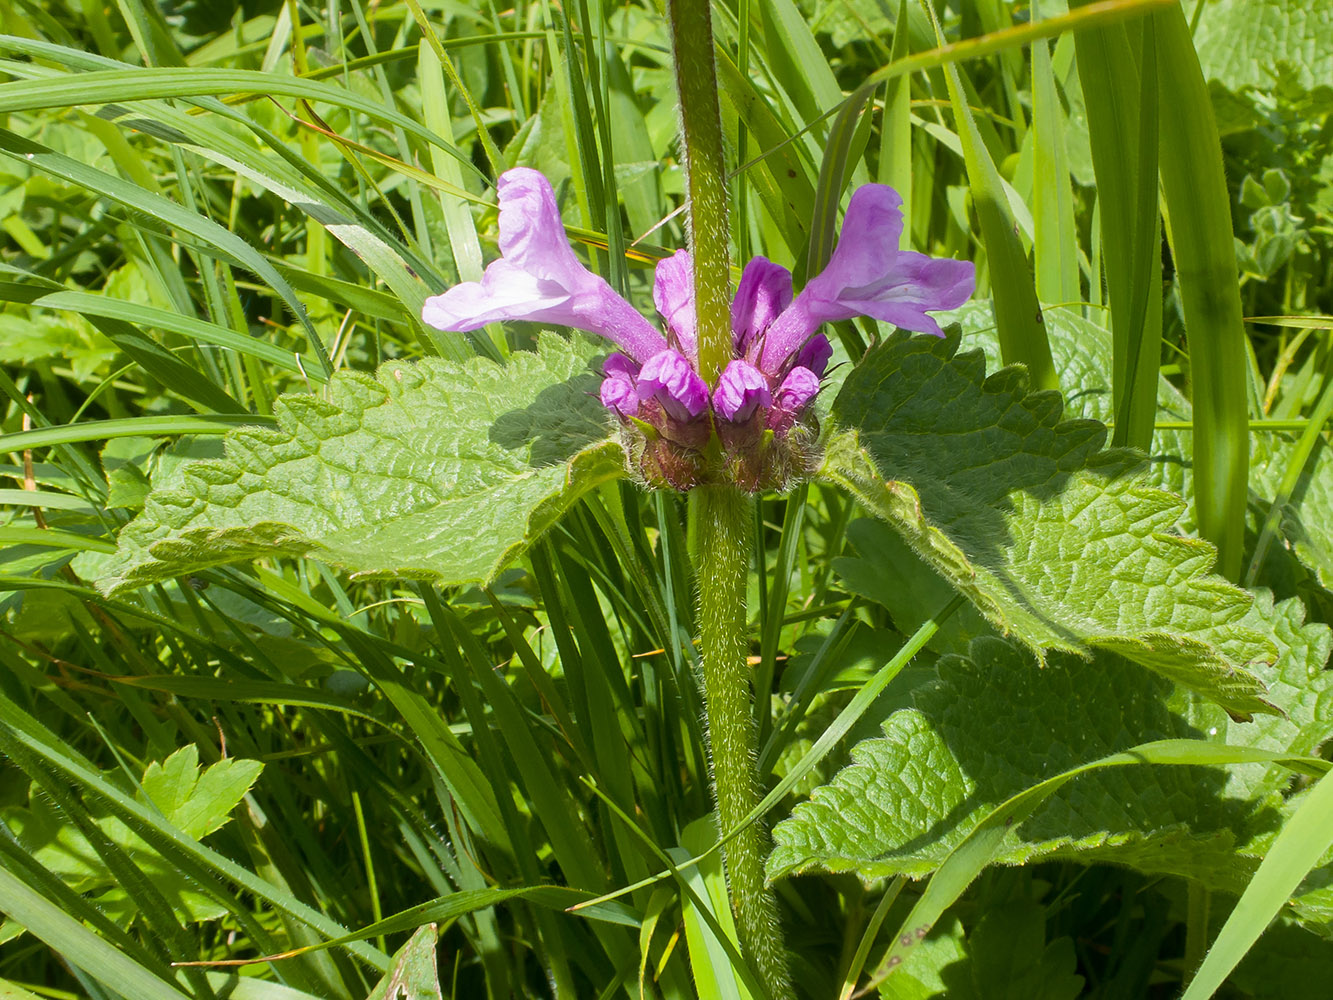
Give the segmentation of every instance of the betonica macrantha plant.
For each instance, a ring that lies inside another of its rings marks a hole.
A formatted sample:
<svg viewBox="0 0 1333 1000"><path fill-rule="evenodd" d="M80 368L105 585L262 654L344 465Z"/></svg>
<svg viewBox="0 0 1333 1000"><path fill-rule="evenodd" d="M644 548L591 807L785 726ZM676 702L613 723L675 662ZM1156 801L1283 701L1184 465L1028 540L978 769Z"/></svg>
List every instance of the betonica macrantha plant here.
<svg viewBox="0 0 1333 1000"><path fill-rule="evenodd" d="M915 332L942 333L929 312L956 308L970 297L975 283L973 263L900 250L901 199L890 186L863 185L851 197L837 246L826 267L795 295L789 270L759 255L744 268L731 305L732 356L711 389L699 372L693 276L689 251L681 250L657 263L652 299L662 319L661 330L581 263L570 246L550 182L537 170L515 167L498 180L500 257L488 266L480 282L466 282L426 301L421 318L434 328L465 333L495 321L520 320L577 328L602 336L618 348L603 361L602 403L618 418L632 471L647 485L685 491L699 485L733 484L748 492L784 488L810 475L817 461L817 426L812 406L833 351L821 325L865 315Z"/></svg>

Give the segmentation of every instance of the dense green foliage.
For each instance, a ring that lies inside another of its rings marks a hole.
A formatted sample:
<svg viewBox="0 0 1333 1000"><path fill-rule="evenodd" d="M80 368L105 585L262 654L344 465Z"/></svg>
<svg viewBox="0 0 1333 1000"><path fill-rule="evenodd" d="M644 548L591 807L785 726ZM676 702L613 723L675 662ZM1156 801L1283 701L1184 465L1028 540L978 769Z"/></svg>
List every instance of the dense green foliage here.
<svg viewBox="0 0 1333 1000"><path fill-rule="evenodd" d="M652 264L687 241L671 37L660 4L604 2L0 0L0 735L0 998L323 1000L466 997L763 997L766 973L731 908L715 816L699 642L720 548L753 549L744 619L761 801L740 840L764 846L799 997L1165 997L1180 994L1208 954L1193 996L1322 997L1333 962L1328 750L1333 602L1333 113L1333 14L1299 0L863 3L836 0L721 0L712 4L733 270L757 253L793 269L798 287L827 263L850 190L891 182L905 197L905 246L977 262L978 291L937 340L862 318L830 328L836 358L817 402L824 459L811 483L731 508L743 537L686 530L718 500L643 490L631 480L597 386L604 342L517 322L451 335L422 325L420 305L498 255L494 178L517 165L550 177L581 258L651 316Z"/></svg>

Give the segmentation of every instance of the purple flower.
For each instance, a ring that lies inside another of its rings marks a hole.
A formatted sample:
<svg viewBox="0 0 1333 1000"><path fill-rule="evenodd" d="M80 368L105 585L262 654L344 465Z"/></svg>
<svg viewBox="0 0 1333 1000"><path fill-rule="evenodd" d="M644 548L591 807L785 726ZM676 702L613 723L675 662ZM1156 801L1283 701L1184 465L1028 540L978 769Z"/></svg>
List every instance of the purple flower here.
<svg viewBox="0 0 1333 1000"><path fill-rule="evenodd" d="M819 390L821 377L808 367L797 366L792 368L776 391L770 416L770 426L775 429L786 424L790 424L807 407Z"/></svg>
<svg viewBox="0 0 1333 1000"><path fill-rule="evenodd" d="M612 290L606 281L588 271L578 260L569 245L551 186L543 174L528 168L515 168L503 173L497 184L500 212L500 246L502 257L488 266L480 282L465 282L425 301L421 320L437 329L466 332L500 320L528 320L578 328L606 337L640 364L667 347L665 339L632 306Z"/></svg>
<svg viewBox="0 0 1333 1000"><path fill-rule="evenodd" d="M623 418L637 414L640 402L638 389L636 384L639 367L627 356L617 352L607 356L603 366L605 377L601 387L600 398L604 406L614 411Z"/></svg>
<svg viewBox="0 0 1333 1000"><path fill-rule="evenodd" d="M788 359L806 344L822 324L866 315L912 331L943 335L937 323L926 312L956 308L969 298L976 282L972 263L898 250L902 227L901 198L893 189L883 185L865 185L852 194L837 245L825 269L810 281L790 305L766 329L758 367L770 375L782 369Z"/></svg>
<svg viewBox="0 0 1333 1000"><path fill-rule="evenodd" d="M701 415L707 407L709 397L708 386L695 370L690 361L677 351L666 349L655 355L645 363L639 374L637 388L641 399L655 398L676 421L688 421Z"/></svg>
<svg viewBox="0 0 1333 1000"><path fill-rule="evenodd" d="M793 295L791 274L787 269L758 255L746 263L732 306L732 325L735 348L738 355L744 356L751 344L763 335L772 323L792 302Z"/></svg>
<svg viewBox="0 0 1333 1000"><path fill-rule="evenodd" d="M768 408L773 401L768 379L748 362L738 359L730 362L720 376L712 398L715 412L727 420L739 423L748 420L759 407Z"/></svg>
<svg viewBox="0 0 1333 1000"><path fill-rule="evenodd" d="M675 254L658 262L656 266L653 292L654 304L666 323L669 335L675 339L678 350L689 359L697 359L696 336L696 320L691 256L687 250L678 250Z"/></svg>
<svg viewBox="0 0 1333 1000"><path fill-rule="evenodd" d="M928 312L958 307L972 294L973 264L898 250L902 200L890 187L866 184L852 195L839 241L826 268L794 296L790 271L760 256L744 268L731 309L734 355L711 390L697 371L697 326L691 257L683 250L657 263L652 297L667 329L665 337L602 280L584 267L569 247L551 184L536 170L516 167L498 179L501 258L488 265L480 282L466 282L426 301L421 319L440 330L470 331L495 321L523 320L575 327L603 336L621 349L606 357L600 401L620 418L631 456L648 482L683 489L702 482L729 481L751 490L781 485L814 467L816 423L809 410L833 351L826 336L818 332L820 325L865 314L911 331L942 333ZM716 436L721 442L720 452L708 442Z"/></svg>

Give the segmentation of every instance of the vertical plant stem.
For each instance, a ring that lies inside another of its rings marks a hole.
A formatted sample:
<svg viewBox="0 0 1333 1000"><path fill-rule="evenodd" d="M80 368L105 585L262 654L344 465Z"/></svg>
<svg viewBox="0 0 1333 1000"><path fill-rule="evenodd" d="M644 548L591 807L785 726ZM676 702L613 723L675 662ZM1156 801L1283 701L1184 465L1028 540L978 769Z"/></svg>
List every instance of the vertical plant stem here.
<svg viewBox="0 0 1333 1000"><path fill-rule="evenodd" d="M731 485L699 487L691 498L691 536L696 544L704 682L712 777L719 824L724 833L741 825L759 801L755 770L756 730L749 694L746 596L751 536L751 500ZM726 175L709 0L668 0L677 89L680 104L682 157L685 165L697 324L698 372L711 387L734 354L730 320L730 275ZM775 898L763 883L764 833L759 822L747 824L724 850L725 869L743 950L773 1000L791 998Z"/></svg>
<svg viewBox="0 0 1333 1000"><path fill-rule="evenodd" d="M756 728L748 691L746 590L751 532L751 501L745 494L728 486L700 486L692 497L699 591L703 670L712 774L720 830L726 832L741 825L760 800L755 775ZM766 846L763 828L758 821L748 824L724 849L725 866L743 950L774 1000L791 996L775 899L763 882L763 860Z"/></svg>
<svg viewBox="0 0 1333 1000"><path fill-rule="evenodd" d="M715 385L719 374L733 354L730 320L730 274L726 176L709 0L667 0L681 119L681 147L686 175L686 190L689 203L688 228L694 278L698 345L698 372L710 386Z"/></svg>

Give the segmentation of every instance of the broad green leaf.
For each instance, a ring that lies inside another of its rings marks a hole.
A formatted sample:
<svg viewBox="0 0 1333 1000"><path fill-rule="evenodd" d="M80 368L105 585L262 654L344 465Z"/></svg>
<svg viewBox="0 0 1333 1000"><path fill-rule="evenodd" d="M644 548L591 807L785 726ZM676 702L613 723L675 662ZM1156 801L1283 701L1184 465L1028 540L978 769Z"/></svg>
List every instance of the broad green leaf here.
<svg viewBox="0 0 1333 1000"><path fill-rule="evenodd" d="M226 438L226 458L186 466L178 488L151 493L142 514L121 533L119 562L98 584L110 593L225 563L261 557L310 555L364 577L405 576L454 583L489 581L587 489L625 474L622 448L608 437L607 415L597 398L591 348L547 333L537 353L518 352L504 368L482 358L460 364L440 359L385 364L376 375L338 374L321 395L287 395L275 403L276 430L241 428Z"/></svg>
<svg viewBox="0 0 1333 1000"><path fill-rule="evenodd" d="M368 1000L444 1000L439 977L436 954L437 925L429 924L419 928L394 957L392 966L369 996Z"/></svg>
<svg viewBox="0 0 1333 1000"><path fill-rule="evenodd" d="M1280 535L1300 560L1313 571L1320 584L1327 589L1333 588L1333 525L1326 513L1333 509L1333 452L1325 446L1317 449L1310 462L1302 472L1291 498L1282 510ZM1290 436L1283 435L1257 445L1255 451L1254 488L1264 500L1273 495L1287 464L1286 459L1296 447Z"/></svg>
<svg viewBox="0 0 1333 1000"><path fill-rule="evenodd" d="M861 742L852 750L853 763L775 829L769 877L808 870L853 871L864 878L931 873L995 807L1041 780L1149 740L1189 738L1226 746L1307 756L1313 753L1333 720L1333 679L1322 669L1330 645L1326 626L1303 623L1303 610L1294 599L1275 606L1261 594L1245 623L1279 621L1280 668L1262 668L1274 700L1287 716L1248 725L1230 724L1221 709L1199 703L1113 654L1099 653L1091 662L1056 653L1044 669L1013 643L996 637L975 640L970 655L941 658L938 680L913 691L914 707L895 711L884 724L884 737ZM1224 770L1171 767L1131 767L1091 773L1069 782L1027 819L1006 831L995 861L1012 865L1054 856L1090 862L1111 861L1151 873L1191 876L1223 890L1242 890L1281 819L1287 775L1259 764Z"/></svg>
<svg viewBox="0 0 1333 1000"><path fill-rule="evenodd" d="M260 761L227 758L205 768L199 768L197 745L189 744L174 753L163 762L150 764L143 775L141 797L163 812L170 822L193 837L201 838L225 825L230 814L258 778L264 766Z"/></svg>
<svg viewBox="0 0 1333 1000"><path fill-rule="evenodd" d="M964 960L939 971L947 996L952 1000L1071 1000L1083 995L1084 978L1076 973L1077 961L1072 938L1063 937L1047 942L1046 910L1036 902L1023 899L988 908L967 935Z"/></svg>
<svg viewBox="0 0 1333 1000"><path fill-rule="evenodd" d="M1057 366L1078 389L1066 402L1066 414L1108 422L1115 419L1111 377L1112 353L1110 334L1067 308L1047 311L1047 325ZM1282 511L1279 534L1287 547L1325 588L1333 587L1333 521L1325 513L1333 508L1333 448L1316 447L1304 466L1297 483ZM1164 377L1158 380L1156 406L1158 420L1169 425L1156 428L1145 474L1154 486L1186 496L1192 488L1193 432L1178 425L1192 421L1192 407L1183 394ZM1300 436L1296 431L1251 433L1250 527L1257 531L1286 473ZM989 365L1001 363L990 311L983 303L970 303L951 315L963 327L963 342L983 349ZM1192 532L1196 527L1187 510L1180 520L1180 529Z"/></svg>
<svg viewBox="0 0 1333 1000"><path fill-rule="evenodd" d="M1250 665L1272 659L1274 648L1261 630L1244 624L1251 598L1209 571L1216 555L1210 544L1174 531L1185 502L1149 486L1133 453L1103 450L1106 428L1093 420L1061 420L1062 404L1055 393L1029 393L1023 371L1007 367L987 378L979 351L956 355L958 340L896 335L870 352L847 378L831 412L838 431L830 439L820 477L844 488L898 531L911 548L962 593L1001 631L1015 636L1035 652L1061 650L1085 656L1093 649L1113 650L1207 696L1239 717L1272 710Z"/></svg>
<svg viewBox="0 0 1333 1000"><path fill-rule="evenodd" d="M1333 77L1333 6L1301 0L1212 0L1204 5L1194 40L1205 77L1236 93L1250 87L1268 95L1279 81L1290 82L1308 91L1327 84Z"/></svg>

